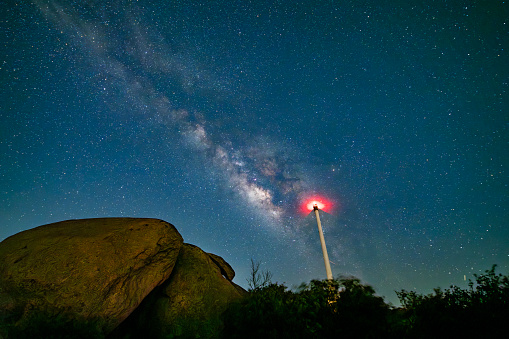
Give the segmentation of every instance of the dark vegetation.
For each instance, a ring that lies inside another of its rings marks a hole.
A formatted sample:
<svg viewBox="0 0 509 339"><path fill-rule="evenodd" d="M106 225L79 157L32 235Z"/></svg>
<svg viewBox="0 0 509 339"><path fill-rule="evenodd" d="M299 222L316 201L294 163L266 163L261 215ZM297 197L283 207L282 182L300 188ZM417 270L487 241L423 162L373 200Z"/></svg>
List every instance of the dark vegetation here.
<svg viewBox="0 0 509 339"><path fill-rule="evenodd" d="M290 291L284 285L272 284L252 290L250 296L239 303L230 307L225 316L225 323L224 336L228 338L322 338L343 336L349 338L367 337L374 338L384 335L388 332L386 318L389 314L389 308L380 297L374 295L374 291L370 286L362 285L357 278L348 278L330 281L313 281L307 285L302 285L297 292Z"/></svg>
<svg viewBox="0 0 509 339"><path fill-rule="evenodd" d="M495 264L491 269L480 275L475 275L475 281L470 280L468 289L464 289L454 286L444 290L437 288L432 294L424 295L403 290L397 293L403 307L396 308L386 304L382 298L376 295L373 287L361 283L359 279L352 277L341 278L330 281L313 281L309 284L304 284L296 291L291 291L285 285L268 282L257 272L259 280L251 279L250 295L238 303L231 306L225 315L224 337L229 338L480 338L505 338L509 332L509 277L501 274L495 274Z"/></svg>
<svg viewBox="0 0 509 339"><path fill-rule="evenodd" d="M437 288L433 293L426 295L404 290L396 292L402 305L399 309L385 303L383 299L375 294L375 290L354 277L345 277L332 280L314 280L307 284L303 284L295 291L289 290L285 285L271 282L271 275L267 272L260 272L260 265L252 261L252 273L249 280L250 292L248 296L230 306L223 316L224 327L221 333L210 334L215 338L419 338L505 338L509 332L509 277L495 272L496 265L469 281L468 288L464 289L454 286L444 290ZM96 321L90 320L78 320L50 312L33 312L30 317L17 324L3 320L0 324L0 337L7 338L103 338ZM197 338L194 333L181 333L180 338Z"/></svg>
<svg viewBox="0 0 509 339"><path fill-rule="evenodd" d="M94 339L105 338L100 328L103 323L101 319L92 318L86 319L76 317L64 312L59 312L56 310L44 309L46 310L32 310L27 317L23 317L21 321L16 321L22 314L13 315L11 318L0 320L0 338L13 339L68 339Z"/></svg>
<svg viewBox="0 0 509 339"><path fill-rule="evenodd" d="M503 338L509 334L509 276L495 273L496 264L491 269L480 275L474 275L475 281L469 280L469 287L465 290L455 286L443 290L436 288L432 294L422 295L404 290L396 292L402 304L401 314L402 329L409 337L420 338L440 337L447 338L472 338L476 337L491 338Z"/></svg>

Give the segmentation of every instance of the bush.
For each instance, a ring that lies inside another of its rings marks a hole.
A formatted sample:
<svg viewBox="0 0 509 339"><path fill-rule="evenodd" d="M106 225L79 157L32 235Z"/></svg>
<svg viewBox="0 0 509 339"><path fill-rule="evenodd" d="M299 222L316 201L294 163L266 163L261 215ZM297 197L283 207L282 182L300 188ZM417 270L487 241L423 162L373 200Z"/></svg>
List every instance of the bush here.
<svg viewBox="0 0 509 339"><path fill-rule="evenodd" d="M328 337L363 338L442 338L505 337L509 331L509 278L500 274L496 274L494 266L483 274L475 275L475 281L469 281L469 288L464 289L454 286L444 290L437 288L432 294L424 295L403 290L397 293L403 306L395 309L385 303L381 297L376 296L374 289L370 286L361 283L359 279L352 277L321 281L315 280L303 285L296 291L291 291L283 284L264 284L251 290L248 297L230 307L224 315L225 328L222 336L226 338L322 338Z"/></svg>
<svg viewBox="0 0 509 339"><path fill-rule="evenodd" d="M21 321L13 322L5 322L0 325L0 330L6 339L44 339L102 339L104 336L101 330L101 321L97 319L79 319L66 314L39 310L33 310L24 316Z"/></svg>
<svg viewBox="0 0 509 339"><path fill-rule="evenodd" d="M357 278L344 278L334 280L312 281L309 285L303 284L296 293L291 291L281 284L270 284L265 287L254 289L247 298L229 308L225 316L225 328L222 336L229 338L310 338L336 337L340 336L362 338L382 338L388 336L387 318L390 312L389 306L385 304L382 298L376 296L371 286L361 284Z"/></svg>
<svg viewBox="0 0 509 339"><path fill-rule="evenodd" d="M464 290L456 286L443 290L437 287L432 294L422 295L404 290L397 292L404 309L401 320L407 324L406 333L409 338L425 338L429 337L442 338L458 337L471 338L475 336L490 337L504 337L509 331L509 281L508 277L495 273L496 264L491 269L480 275L474 275L475 282L469 279L469 288Z"/></svg>

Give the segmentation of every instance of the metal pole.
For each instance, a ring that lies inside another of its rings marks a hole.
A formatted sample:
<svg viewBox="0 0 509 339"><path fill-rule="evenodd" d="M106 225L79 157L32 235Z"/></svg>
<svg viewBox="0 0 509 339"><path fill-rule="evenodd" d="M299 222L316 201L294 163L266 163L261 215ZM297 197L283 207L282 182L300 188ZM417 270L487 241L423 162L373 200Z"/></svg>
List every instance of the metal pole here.
<svg viewBox="0 0 509 339"><path fill-rule="evenodd" d="M317 221L322 250L326 271L327 278L328 280L332 280L333 278L331 270L330 263L326 247L322 228L319 216L319 210L317 205L314 205L314 210Z"/></svg>

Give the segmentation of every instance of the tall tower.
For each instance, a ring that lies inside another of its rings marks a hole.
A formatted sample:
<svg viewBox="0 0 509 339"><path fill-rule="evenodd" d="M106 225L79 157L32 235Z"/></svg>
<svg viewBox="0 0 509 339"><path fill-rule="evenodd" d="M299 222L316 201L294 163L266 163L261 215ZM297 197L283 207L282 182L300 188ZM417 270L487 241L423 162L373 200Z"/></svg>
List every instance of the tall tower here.
<svg viewBox="0 0 509 339"><path fill-rule="evenodd" d="M331 270L330 263L327 251L320 219L319 214L319 209L317 204L316 203L313 207L315 214L317 222L319 233L320 239L323 255L327 278L328 280L332 280L333 278Z"/></svg>

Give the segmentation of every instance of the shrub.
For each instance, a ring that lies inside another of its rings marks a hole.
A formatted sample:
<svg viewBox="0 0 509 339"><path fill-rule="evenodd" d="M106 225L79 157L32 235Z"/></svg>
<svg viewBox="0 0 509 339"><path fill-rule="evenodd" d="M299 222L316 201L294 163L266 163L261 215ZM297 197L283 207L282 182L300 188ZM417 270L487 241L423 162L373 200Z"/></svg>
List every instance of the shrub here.
<svg viewBox="0 0 509 339"><path fill-rule="evenodd" d="M508 321L509 317L509 277L495 273L496 264L491 269L480 275L474 275L475 282L469 279L469 288L464 290L456 286L443 290L437 287L432 294L422 295L404 290L397 292L404 309L402 320L407 323L406 333L410 337L436 337L440 338L457 337L464 337L469 338L479 335L483 337L504 337L509 331Z"/></svg>
<svg viewBox="0 0 509 339"><path fill-rule="evenodd" d="M1 326L1 331L6 339L39 339L100 339L104 338L101 328L101 321L97 319L85 319L73 317L65 313L61 313L39 310L33 310L24 316L20 321L4 322Z"/></svg>
<svg viewBox="0 0 509 339"><path fill-rule="evenodd" d="M343 278L334 280L313 280L309 285L303 284L297 292L289 291L285 285L272 283L264 287L254 289L247 298L229 308L225 315L225 321L224 338L317 338L342 336L364 338L380 338L388 336L387 319L390 311L389 306L385 304L382 298L376 296L371 286L361 284L357 278Z"/></svg>

